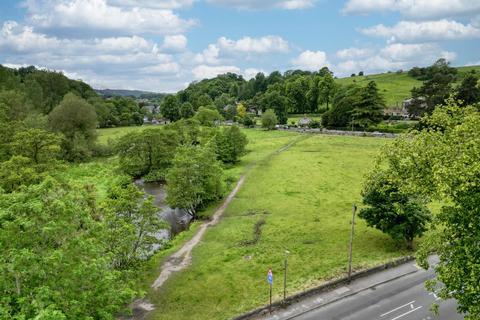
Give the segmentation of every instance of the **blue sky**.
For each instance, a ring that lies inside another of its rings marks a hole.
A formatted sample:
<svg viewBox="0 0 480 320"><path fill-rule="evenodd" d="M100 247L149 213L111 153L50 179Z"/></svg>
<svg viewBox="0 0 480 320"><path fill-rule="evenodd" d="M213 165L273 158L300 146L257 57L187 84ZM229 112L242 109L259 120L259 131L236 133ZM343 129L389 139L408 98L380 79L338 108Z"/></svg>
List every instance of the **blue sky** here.
<svg viewBox="0 0 480 320"><path fill-rule="evenodd" d="M83 80L97 88L141 89L162 92L172 92L183 88L190 82L226 72L236 72L249 79L258 72L285 71L291 69L317 70L326 65L339 77L362 71L369 73L392 71L430 64L442 56L456 65L480 64L480 0L213 0L35 0L17 1L5 0L0 3L0 63L14 67L29 65L62 71L69 77Z"/></svg>

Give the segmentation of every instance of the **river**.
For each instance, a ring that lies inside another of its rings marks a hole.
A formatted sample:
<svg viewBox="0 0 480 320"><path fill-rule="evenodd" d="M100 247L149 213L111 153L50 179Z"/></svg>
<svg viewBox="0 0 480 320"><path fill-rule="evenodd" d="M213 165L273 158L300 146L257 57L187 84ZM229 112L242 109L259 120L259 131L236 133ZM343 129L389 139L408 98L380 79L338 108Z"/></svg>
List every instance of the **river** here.
<svg viewBox="0 0 480 320"><path fill-rule="evenodd" d="M169 224L169 228L160 230L157 234L157 239L169 240L179 233L188 229L190 223L192 218L184 209L172 208L168 207L165 202L166 194L165 186L163 183L153 182L144 182L143 179L137 179L134 183L142 190L144 191L146 195L151 195L154 199L154 203L159 209L159 214L162 219Z"/></svg>

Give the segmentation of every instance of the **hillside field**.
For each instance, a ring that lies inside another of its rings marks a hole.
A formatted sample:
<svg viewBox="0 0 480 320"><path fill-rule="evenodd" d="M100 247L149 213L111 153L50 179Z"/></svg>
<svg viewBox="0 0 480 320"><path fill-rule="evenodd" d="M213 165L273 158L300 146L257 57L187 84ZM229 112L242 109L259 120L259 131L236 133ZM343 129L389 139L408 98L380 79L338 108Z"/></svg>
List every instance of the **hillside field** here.
<svg viewBox="0 0 480 320"><path fill-rule="evenodd" d="M246 182L227 210L220 223L208 230L202 242L193 252L193 263L184 271L174 275L159 291L150 292L147 297L158 307L148 319L226 319L267 303L268 297L268 287L265 279L267 270L271 266L276 277L274 288L274 299L280 299L282 292L282 269L284 253L287 249L291 252L289 259L288 294L298 292L345 273L346 269L352 203L361 203L360 191L364 176L372 166L375 155L389 140L374 138L342 137L317 135L303 135L287 132L275 131L269 132L251 129L245 131L250 141L249 152L238 166L226 170L226 174L238 178L242 172L248 172ZM364 221L359 220L357 224L353 261L356 269L365 268L407 254L395 242L378 231L367 227ZM159 272L159 266L152 263L148 278L151 282ZM291 142L297 143L282 152L275 152ZM167 254L161 252L154 262L159 263ZM260 231L255 235L255 225L260 225ZM214 211L213 206L206 211Z"/></svg>
<svg viewBox="0 0 480 320"><path fill-rule="evenodd" d="M388 108L401 107L401 102L411 96L410 92L412 88L421 86L422 82L408 75L407 71L400 73L394 72L361 76L349 77L336 79L336 82L343 85L357 83L361 85L365 85L370 81L374 80L377 84L380 91L384 95L386 102ZM458 68L458 77L457 84L461 82L465 75L472 70L476 70L476 72L480 72L480 66L467 66Z"/></svg>

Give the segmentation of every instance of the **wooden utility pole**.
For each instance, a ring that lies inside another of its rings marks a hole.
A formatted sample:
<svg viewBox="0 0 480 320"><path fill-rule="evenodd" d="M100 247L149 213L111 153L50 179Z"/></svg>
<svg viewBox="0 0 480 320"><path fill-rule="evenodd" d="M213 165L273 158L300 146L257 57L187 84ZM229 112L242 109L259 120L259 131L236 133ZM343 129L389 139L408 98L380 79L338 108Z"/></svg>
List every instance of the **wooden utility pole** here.
<svg viewBox="0 0 480 320"><path fill-rule="evenodd" d="M349 256L348 275L348 282L352 281L351 280L352 268L352 261L353 241L354 235L355 217L357 209L357 208L354 202L352 209L352 213L351 230L350 239L349 252Z"/></svg>

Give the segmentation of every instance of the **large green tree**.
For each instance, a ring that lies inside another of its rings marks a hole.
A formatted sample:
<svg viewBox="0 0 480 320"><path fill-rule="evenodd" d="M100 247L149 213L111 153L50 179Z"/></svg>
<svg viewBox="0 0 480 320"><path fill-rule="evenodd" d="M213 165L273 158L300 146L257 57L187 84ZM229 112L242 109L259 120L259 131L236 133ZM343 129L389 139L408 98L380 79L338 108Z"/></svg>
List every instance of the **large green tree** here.
<svg viewBox="0 0 480 320"><path fill-rule="evenodd" d="M480 114L475 107L458 107L456 103L449 101L447 105L435 109L431 116L422 119L424 129L399 136L384 152L382 158L383 166L391 178L404 192L416 194L423 197L441 200L443 206L440 213L436 215L432 224L433 236L428 238L420 255L422 266L428 266L426 258L433 249L438 254L440 261L435 267L437 278L444 286L436 286L437 294L444 299L453 298L457 300L460 311L466 313L465 319L478 319L480 315L480 290L478 286L480 279L480 248L477 243L480 236L480 191L479 186L480 174Z"/></svg>
<svg viewBox="0 0 480 320"><path fill-rule="evenodd" d="M97 117L93 106L83 99L72 93L65 95L65 96L60 104L52 110L49 116L49 123L51 128L55 131L63 134L65 138L62 144L63 157L69 161L82 160L91 156L93 147L96 139L96 135Z"/></svg>
<svg viewBox="0 0 480 320"><path fill-rule="evenodd" d="M177 96L173 95L168 95L170 96L165 97L162 102L160 106L160 111L162 115L166 118L171 121L176 121L180 119L181 117L180 108L181 106Z"/></svg>
<svg viewBox="0 0 480 320"><path fill-rule="evenodd" d="M154 206L152 197L144 199L144 193L137 188L134 184L130 183L125 186L115 186L110 190L107 198L102 204L101 211L107 227L106 238L109 252L113 254L113 266L118 269L127 269L135 266L140 262L151 256L160 246L163 241L156 236L160 229L165 228L167 224L160 217L158 208Z"/></svg>
<svg viewBox="0 0 480 320"><path fill-rule="evenodd" d="M459 87L457 88L456 93L456 98L461 101L462 106L472 105L480 102L480 84L479 77L474 73L469 73L463 80Z"/></svg>
<svg viewBox="0 0 480 320"><path fill-rule="evenodd" d="M195 218L198 210L211 201L218 199L222 196L223 192L222 170L219 163L216 158L216 154L214 148L210 145L203 146L199 145L187 145L179 147L174 159L172 168L167 172L167 194L166 201L171 208L181 208L186 210Z"/></svg>
<svg viewBox="0 0 480 320"><path fill-rule="evenodd" d="M164 128L156 128L152 129L146 129L142 131L129 133L120 138L117 143L115 148L119 157L120 168L126 173L132 176L137 177L146 176L146 179L152 181L161 181L165 179L166 170L170 167L177 147L179 143L179 135L175 131Z"/></svg>
<svg viewBox="0 0 480 320"><path fill-rule="evenodd" d="M379 123L383 118L383 111L386 106L383 98L380 94L377 87L376 83L374 81L370 81L360 94L358 99L354 105L351 115L352 120L351 121L352 125L360 128L365 129L370 126Z"/></svg>
<svg viewBox="0 0 480 320"><path fill-rule="evenodd" d="M0 278L0 318L5 320L24 319L114 319L113 314L121 310L136 295L123 273L113 268L112 255L107 249L105 225L97 215L95 205L95 197L89 190L66 187L49 178L40 184L27 187L17 192L6 194L0 194Z"/></svg>
<svg viewBox="0 0 480 320"><path fill-rule="evenodd" d="M238 161L240 156L244 155L246 152L246 146L248 142L246 135L242 132L238 126L233 125L233 126L221 129L216 133L215 140L216 142L218 159L225 163L234 163Z"/></svg>
<svg viewBox="0 0 480 320"><path fill-rule="evenodd" d="M407 248L413 249L413 241L416 236L421 236L427 229L427 223L432 219L429 211L422 200L411 194L400 191L399 186L393 181L389 179L388 174L378 169L369 177L362 192L363 202L367 207L362 209L359 214L359 217L365 219L368 225L376 228L390 235L393 239L405 241Z"/></svg>

